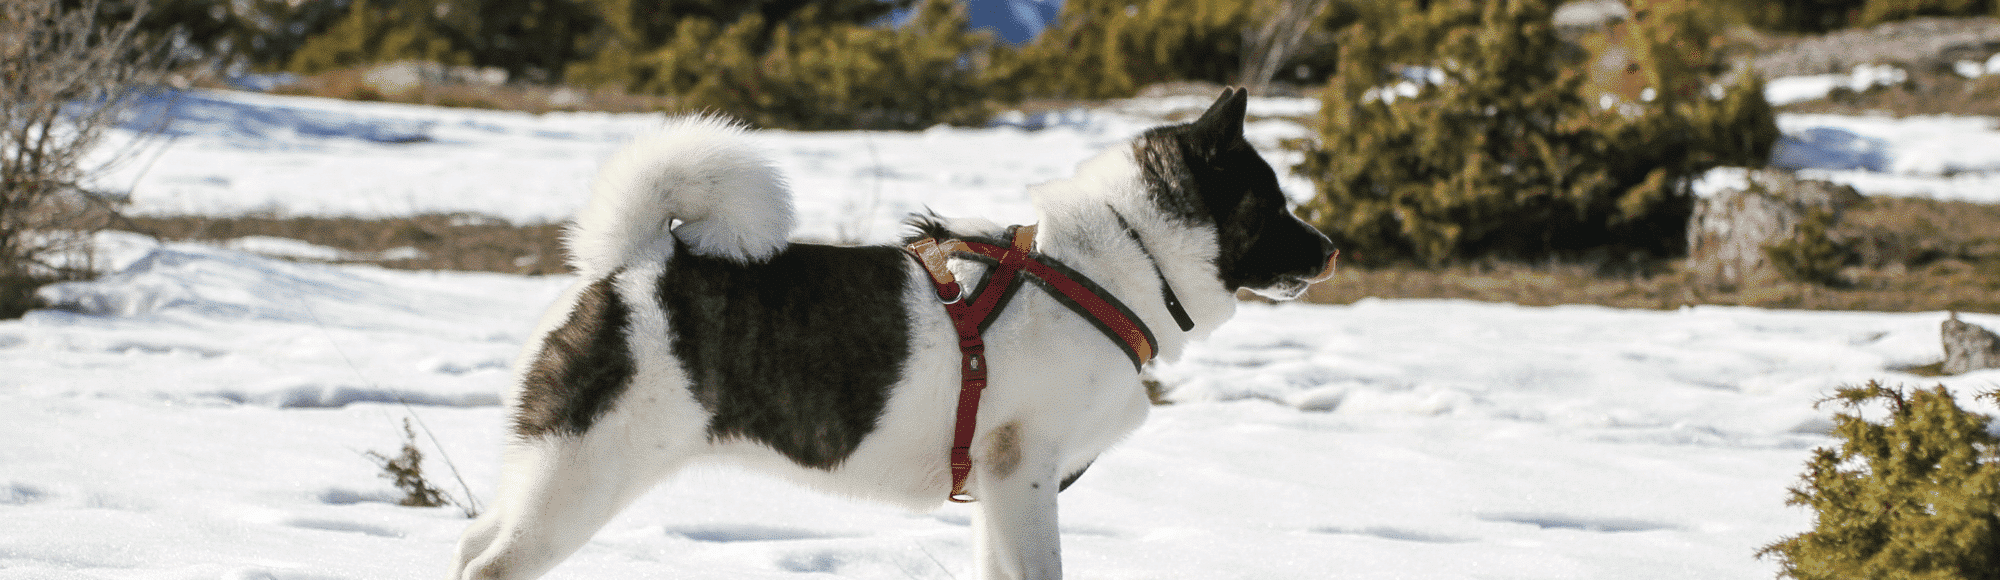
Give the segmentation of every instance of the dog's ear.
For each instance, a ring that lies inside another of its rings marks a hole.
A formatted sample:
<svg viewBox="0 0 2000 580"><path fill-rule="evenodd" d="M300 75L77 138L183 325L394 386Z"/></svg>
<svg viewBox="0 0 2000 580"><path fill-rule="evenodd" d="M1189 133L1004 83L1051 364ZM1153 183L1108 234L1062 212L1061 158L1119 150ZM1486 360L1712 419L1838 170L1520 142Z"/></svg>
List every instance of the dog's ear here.
<svg viewBox="0 0 2000 580"><path fill-rule="evenodd" d="M1247 90L1240 88L1228 88L1221 94L1216 102L1197 120L1191 125L1199 136L1224 142L1230 141L1242 137L1247 109Z"/></svg>

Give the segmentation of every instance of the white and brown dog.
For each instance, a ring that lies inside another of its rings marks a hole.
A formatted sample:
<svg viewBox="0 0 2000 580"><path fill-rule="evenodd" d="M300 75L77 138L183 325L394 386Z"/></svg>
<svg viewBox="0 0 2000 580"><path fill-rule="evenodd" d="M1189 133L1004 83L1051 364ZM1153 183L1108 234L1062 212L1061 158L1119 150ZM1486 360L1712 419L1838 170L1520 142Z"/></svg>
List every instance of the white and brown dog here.
<svg viewBox="0 0 2000 580"><path fill-rule="evenodd" d="M452 578L534 578L555 567L633 499L670 474L697 462L728 462L786 477L813 488L925 510L941 505L953 486L946 451L953 446L961 375L960 340L923 264L898 247L840 247L790 243L791 194L764 154L732 123L696 116L636 142L608 161L567 239L580 282L546 314L506 400L512 422L497 502L464 533ZM1290 299L1332 263L1329 239L1290 214L1273 170L1243 138L1247 94L1230 89L1196 122L1158 128L1081 164L1075 177L1035 186L1035 251L1087 278L1153 333L1159 358L1175 360L1189 340L1209 333L1233 314L1238 288ZM1022 291L990 320L983 330L989 384L977 405L965 491L974 498L977 555L984 578L1059 578L1057 493L1146 417L1149 401L1126 349L1049 292ZM999 236L999 229L980 222L919 218L922 236ZM961 257L949 262L959 280L979 280L991 264Z"/></svg>

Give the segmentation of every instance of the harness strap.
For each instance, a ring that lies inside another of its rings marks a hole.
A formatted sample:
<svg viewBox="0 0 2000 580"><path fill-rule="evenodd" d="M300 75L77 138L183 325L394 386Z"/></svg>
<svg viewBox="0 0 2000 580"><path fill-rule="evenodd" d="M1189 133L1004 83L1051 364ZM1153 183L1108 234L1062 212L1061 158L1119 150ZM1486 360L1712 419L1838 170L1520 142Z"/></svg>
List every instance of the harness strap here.
<svg viewBox="0 0 2000 580"><path fill-rule="evenodd" d="M953 322L962 354L961 375L962 379L953 443L949 454L952 486L948 500L962 504L976 500L963 488L972 470L969 449L976 430L978 404L987 382L988 367L981 333L1025 279L1033 280L1071 310L1077 312L1123 348L1137 369L1155 356L1157 343L1149 328L1121 302L1086 277L1050 257L1033 252L1034 226L1014 226L1009 229L1009 242L1004 245L993 241L920 239L906 247L924 265ZM992 263L976 294L968 298L946 265L949 258L957 255Z"/></svg>

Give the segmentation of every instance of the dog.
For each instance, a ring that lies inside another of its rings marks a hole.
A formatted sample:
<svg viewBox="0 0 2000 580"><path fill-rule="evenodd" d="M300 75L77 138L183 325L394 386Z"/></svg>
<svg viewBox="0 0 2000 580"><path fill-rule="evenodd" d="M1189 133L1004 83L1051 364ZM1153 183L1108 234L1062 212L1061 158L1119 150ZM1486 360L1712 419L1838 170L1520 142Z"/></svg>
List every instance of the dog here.
<svg viewBox="0 0 2000 580"><path fill-rule="evenodd" d="M512 423L496 501L462 534L453 579L538 578L583 545L602 525L655 483L697 462L723 462L769 472L819 490L925 510L939 506L955 488L946 450L953 445L965 354L934 279L919 258L896 246L846 247L791 243L791 193L771 162L738 125L713 117L687 117L633 143L607 161L565 240L579 281L547 312L516 367L519 379L504 399ZM1290 213L1273 169L1243 138L1248 93L1230 88L1195 122L1159 127L1080 164L1073 177L1034 186L1033 251L1087 278L1148 330L1159 359L1171 360L1233 315L1239 288L1289 300L1331 269L1334 250L1328 238ZM1016 292L981 330L988 381L971 430L964 490L973 502L977 565L987 579L1050 579L1061 577L1056 496L1102 453L1141 424L1151 405L1129 351L1048 291ZM1000 238L1004 231L988 221L927 216L912 219L920 237ZM998 266L960 256L947 261L957 280L976 281Z"/></svg>

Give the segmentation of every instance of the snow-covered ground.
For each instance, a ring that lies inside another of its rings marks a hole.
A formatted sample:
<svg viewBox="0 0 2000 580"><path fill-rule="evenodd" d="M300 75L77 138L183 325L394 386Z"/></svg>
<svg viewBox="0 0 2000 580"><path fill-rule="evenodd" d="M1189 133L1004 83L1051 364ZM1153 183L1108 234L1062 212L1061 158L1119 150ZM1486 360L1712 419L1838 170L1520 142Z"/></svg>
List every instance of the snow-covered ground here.
<svg viewBox="0 0 2000 580"><path fill-rule="evenodd" d="M1751 556L1762 545L1809 528L1809 514L1782 501L1829 421L1812 403L1839 386L1874 379L1917 385L1935 384L1894 370L1939 359L1938 314L1833 313L1702 307L1670 312L1373 299L1348 306L1244 305L1237 319L1157 374L1175 399L1062 497L1067 568L1073 578L1283 578L1764 579L1776 566ZM392 486L363 454L397 450L402 418L414 414L435 433L440 450L420 435L432 479L458 494L446 455L481 500L493 491L504 422L496 397L524 333L568 279L300 264L248 252L316 257L336 250L254 239L223 248L109 234L101 240L116 275L48 290L65 308L0 323L0 578L399 578L440 576L464 519L456 510L394 507ZM623 138L659 122L646 116L530 115L199 92L181 101L191 121L106 184L127 184L141 213L395 214L460 210L526 221L559 220L581 204L594 164ZM970 578L968 511L955 505L924 514L832 498L745 473L718 469L689 474L644 496L551 577L807 578ZM1030 219L1022 186L1065 174L1078 160L1188 106L1154 102L1064 116L1045 128L939 129L918 133L766 133L798 192L803 238L878 241L894 237L901 214L925 208L1014 222ZM1873 131L1898 153L1940 138L1983 144L1991 120L1961 120L1937 130L1867 119L1788 117L1788 122ZM2000 149L1945 148L1940 166L2000 169ZM1303 130L1269 120L1250 128L1264 147ZM1944 379L1961 392L1994 387L2000 371ZM1280 115L1311 105L1277 100L1254 104ZM2000 316L1966 314L1966 320L2000 329Z"/></svg>

